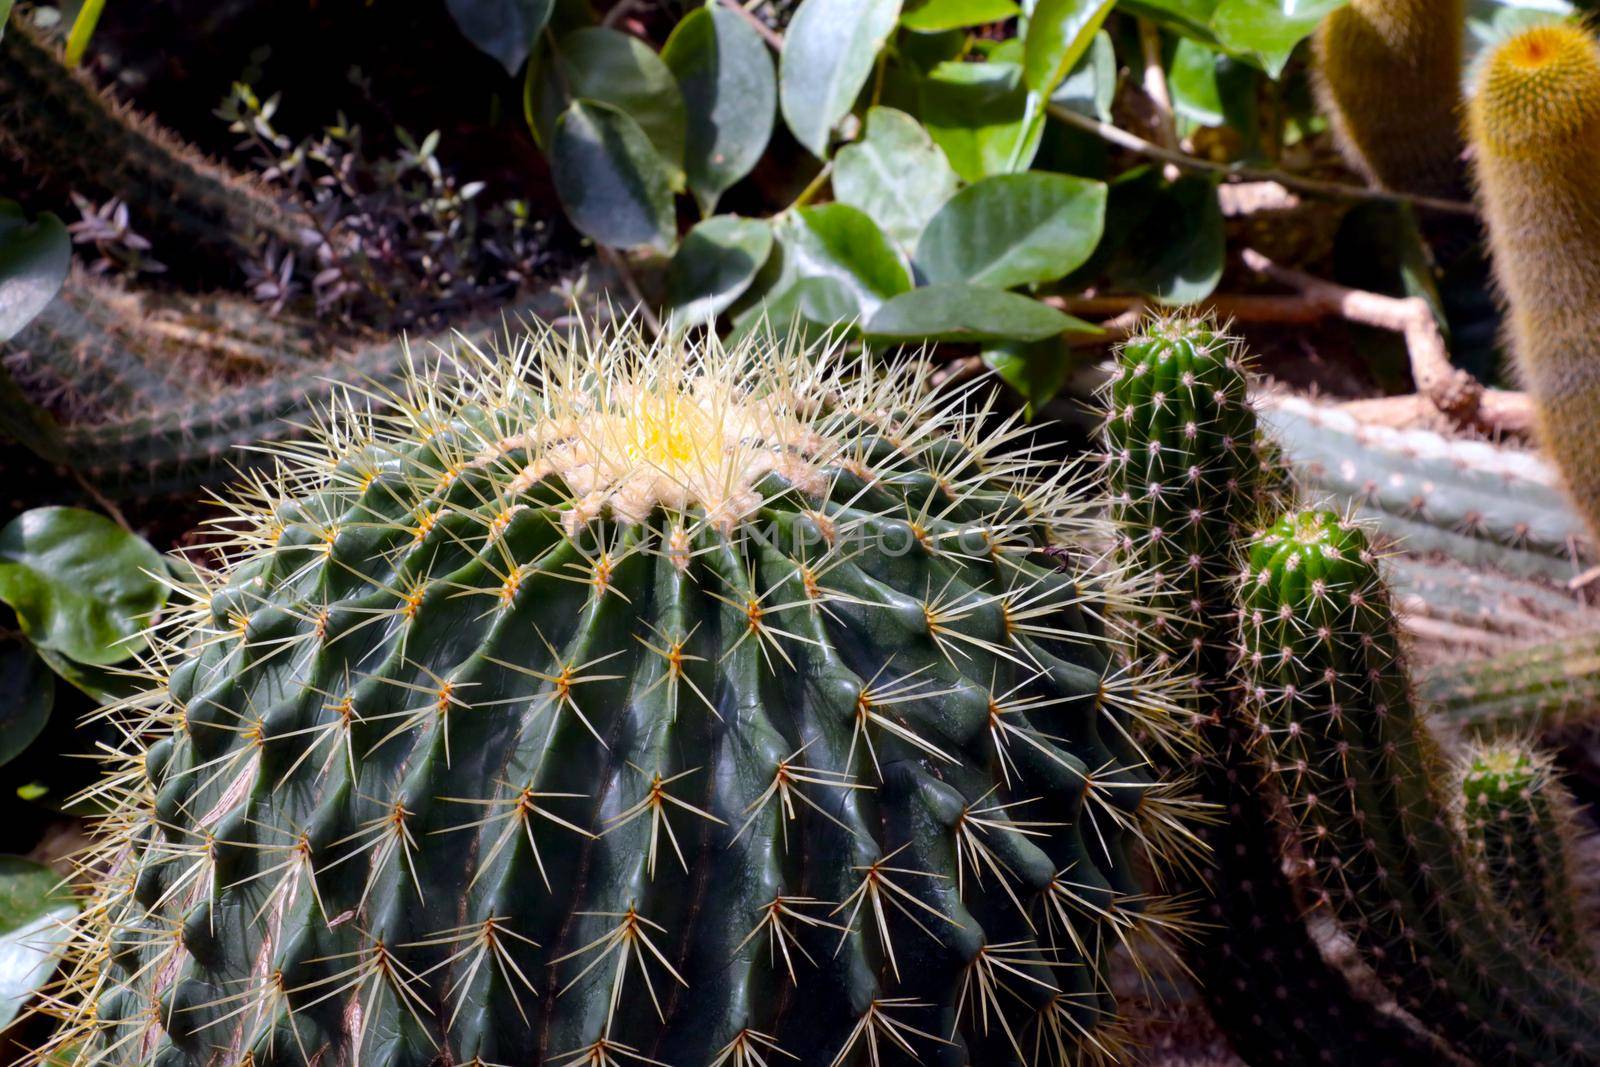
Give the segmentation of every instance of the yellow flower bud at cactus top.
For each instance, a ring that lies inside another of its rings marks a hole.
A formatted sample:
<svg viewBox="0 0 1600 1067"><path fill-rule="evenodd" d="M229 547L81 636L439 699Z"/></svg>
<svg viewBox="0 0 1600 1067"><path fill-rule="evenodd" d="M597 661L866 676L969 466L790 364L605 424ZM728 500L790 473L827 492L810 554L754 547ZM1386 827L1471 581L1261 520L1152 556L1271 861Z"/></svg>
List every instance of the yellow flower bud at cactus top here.
<svg viewBox="0 0 1600 1067"><path fill-rule="evenodd" d="M1600 530L1600 48L1584 27L1555 23L1527 30L1500 45L1481 68L1468 113L1480 199L1490 238L1496 275L1509 309L1509 335L1520 379L1535 401L1542 444L1562 468L1569 489L1592 530Z"/></svg>
<svg viewBox="0 0 1600 1067"><path fill-rule="evenodd" d="M1424 195L1449 196L1462 190L1459 104L1464 28L1463 0L1354 0L1324 19L1314 40L1319 101L1332 125L1343 154L1350 165L1381 187Z"/></svg>

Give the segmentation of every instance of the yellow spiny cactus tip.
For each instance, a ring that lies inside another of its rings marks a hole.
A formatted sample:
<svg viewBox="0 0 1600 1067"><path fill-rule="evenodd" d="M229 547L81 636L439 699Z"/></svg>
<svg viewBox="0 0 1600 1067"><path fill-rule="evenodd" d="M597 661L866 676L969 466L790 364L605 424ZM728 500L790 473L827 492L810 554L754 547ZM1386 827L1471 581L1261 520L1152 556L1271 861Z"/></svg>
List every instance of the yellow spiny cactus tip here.
<svg viewBox="0 0 1600 1067"><path fill-rule="evenodd" d="M1600 118L1600 47L1585 27L1571 23L1539 24L1508 39L1494 51L1482 69L1469 112L1472 140L1482 148L1505 156L1541 156L1557 150Z"/></svg>

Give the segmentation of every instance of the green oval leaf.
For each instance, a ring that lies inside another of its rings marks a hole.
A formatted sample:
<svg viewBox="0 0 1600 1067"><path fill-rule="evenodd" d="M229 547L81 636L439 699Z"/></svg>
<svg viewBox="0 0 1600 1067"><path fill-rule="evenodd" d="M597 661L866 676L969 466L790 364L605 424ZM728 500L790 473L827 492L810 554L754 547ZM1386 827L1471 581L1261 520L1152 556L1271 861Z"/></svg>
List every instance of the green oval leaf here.
<svg viewBox="0 0 1600 1067"><path fill-rule="evenodd" d="M1041 96L1049 96L1088 50L1096 34L1115 4L1117 0L1038 0L1029 19L1024 41L1023 56L1024 83L1029 90Z"/></svg>
<svg viewBox="0 0 1600 1067"><path fill-rule="evenodd" d="M0 764L8 763L23 752L43 730L49 720L54 703L56 681L48 668L30 646L19 639L0 644Z"/></svg>
<svg viewBox="0 0 1600 1067"><path fill-rule="evenodd" d="M1028 93L1022 82L1021 66L1012 62L988 62L983 63L941 62L920 83L921 117L934 141L941 148L960 178L973 183L989 175L1027 169L1036 153L1044 123L1027 121Z"/></svg>
<svg viewBox="0 0 1600 1067"><path fill-rule="evenodd" d="M909 0L900 18L901 26L918 33L936 33L1002 21L1021 14L1021 8L1012 0Z"/></svg>
<svg viewBox="0 0 1600 1067"><path fill-rule="evenodd" d="M1041 341L1070 330L1087 334L1099 333L1099 328L1020 294L959 284L941 284L918 288L886 301L868 321L863 331L869 338L884 342L907 343L921 341Z"/></svg>
<svg viewBox="0 0 1600 1067"><path fill-rule="evenodd" d="M832 181L835 200L860 209L875 221L890 239L906 250L913 247L928 221L957 189L960 181L944 154L924 128L908 114L885 106L868 110L864 138L838 150Z"/></svg>
<svg viewBox="0 0 1600 1067"><path fill-rule="evenodd" d="M77 906L61 887L62 878L49 868L17 856L0 856L0 1028L10 1023L38 989L49 979L69 935L63 923L77 912Z"/></svg>
<svg viewBox="0 0 1600 1067"><path fill-rule="evenodd" d="M721 194L751 171L767 146L775 120L777 91L775 73L766 45L742 18L721 5L694 10L673 30L662 51L662 59L675 76L687 108L688 123L685 160L688 182L705 214L713 210Z"/></svg>
<svg viewBox="0 0 1600 1067"><path fill-rule="evenodd" d="M1109 121L1118 78L1118 66L1113 45L1109 33L1102 29L1095 36L1089 48L1076 66L1050 95L1051 103L1102 121Z"/></svg>
<svg viewBox="0 0 1600 1067"><path fill-rule="evenodd" d="M1002 289L1059 279L1086 262L1099 242L1104 224L1107 190L1103 183L1059 174L1034 172L990 177L965 188L950 199L926 227L916 251L916 263L931 283L957 282Z"/></svg>
<svg viewBox="0 0 1600 1067"><path fill-rule="evenodd" d="M1211 18L1211 27L1217 38L1227 49L1255 60L1275 79L1280 75L1295 47L1310 34L1327 14L1344 6L1349 0L1220 0Z"/></svg>
<svg viewBox="0 0 1600 1067"><path fill-rule="evenodd" d="M1059 336L1032 343L1010 342L995 345L982 353L983 362L1026 400L1029 418L1058 394L1074 366L1071 349Z"/></svg>
<svg viewBox="0 0 1600 1067"><path fill-rule="evenodd" d="M637 123L620 109L598 101L577 100L558 119L549 152L554 185L569 218L579 230L599 243L621 248L648 246L664 250L671 245L675 227L670 177L663 162Z"/></svg>
<svg viewBox="0 0 1600 1067"><path fill-rule="evenodd" d="M663 160L672 190L683 189L687 118L683 95L671 70L643 40L607 27L583 27L562 37L530 74L532 130L542 146L550 144L556 122L572 102L580 99L607 104L624 113L644 134Z"/></svg>
<svg viewBox="0 0 1600 1067"><path fill-rule="evenodd" d="M900 0L802 0L787 29L779 71L780 105L785 120L797 140L818 158L826 158L832 128L851 110L872 69L873 63L895 26L900 10Z"/></svg>
<svg viewBox="0 0 1600 1067"><path fill-rule="evenodd" d="M808 343L839 334L858 314L857 300L847 285L836 277L815 276L801 279L768 295L740 314L727 343L736 343L755 332L764 332L781 342L797 331Z"/></svg>
<svg viewBox="0 0 1600 1067"><path fill-rule="evenodd" d="M824 276L838 279L856 299L856 316L870 316L884 300L910 289L913 283L905 261L874 222L860 210L840 202L799 209L780 227L779 236L785 258L785 273L800 278Z"/></svg>
<svg viewBox="0 0 1600 1067"><path fill-rule="evenodd" d="M538 36L547 24L554 4L552 0L446 0L446 6L461 33L479 49L499 62L509 74L515 74L527 59Z"/></svg>
<svg viewBox="0 0 1600 1067"><path fill-rule="evenodd" d="M128 658L143 642L133 639L166 601L168 588L152 576L165 573L162 558L148 543L97 513L66 507L44 507L22 513L0 530L0 598L13 608L26 635L39 647L56 651L85 664L112 664Z"/></svg>
<svg viewBox="0 0 1600 1067"><path fill-rule="evenodd" d="M17 202L0 199L0 343L9 341L53 299L64 281L70 265L70 238L64 225L54 214L43 213L30 223Z"/></svg>
<svg viewBox="0 0 1600 1067"><path fill-rule="evenodd" d="M774 240L769 224L763 220L724 215L702 221L685 235L668 269L668 297L675 323L682 326L698 325L712 321L732 304L747 290L772 251Z"/></svg>
<svg viewBox="0 0 1600 1067"><path fill-rule="evenodd" d="M1169 185L1154 168L1139 168L1124 175L1112 184L1107 227L1107 247L1114 249L1107 273L1117 287L1147 294L1163 303L1178 306L1206 299L1220 282L1225 260L1224 222L1212 179L1185 175Z"/></svg>

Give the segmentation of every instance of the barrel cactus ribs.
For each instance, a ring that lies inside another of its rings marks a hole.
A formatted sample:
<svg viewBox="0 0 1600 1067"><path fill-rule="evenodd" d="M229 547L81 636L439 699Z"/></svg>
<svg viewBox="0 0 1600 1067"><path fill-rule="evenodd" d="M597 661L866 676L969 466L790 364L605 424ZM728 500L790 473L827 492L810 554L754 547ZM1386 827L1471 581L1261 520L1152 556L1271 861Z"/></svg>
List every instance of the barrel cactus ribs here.
<svg viewBox="0 0 1600 1067"><path fill-rule="evenodd" d="M1106 562L1100 503L1088 482L966 394L926 395L918 367L752 342L731 350L643 343L625 330L570 339L538 331L498 358L465 347L413 372L395 391L349 392L311 442L279 445L279 476L224 520L226 565L189 608L160 624L147 693L107 710L127 739L96 794L114 807L84 868L96 895L75 927L70 968L51 1005L68 1020L56 1047L94 1064L632 1064L1054 1064L1116 1060L1120 1035L1104 963L1113 945L1148 954L1147 936L1180 920L1180 908L1140 879L1192 850L1191 805L1177 782L1154 772L1144 747L1177 744L1168 679L1127 665L1122 636L1142 581Z"/></svg>

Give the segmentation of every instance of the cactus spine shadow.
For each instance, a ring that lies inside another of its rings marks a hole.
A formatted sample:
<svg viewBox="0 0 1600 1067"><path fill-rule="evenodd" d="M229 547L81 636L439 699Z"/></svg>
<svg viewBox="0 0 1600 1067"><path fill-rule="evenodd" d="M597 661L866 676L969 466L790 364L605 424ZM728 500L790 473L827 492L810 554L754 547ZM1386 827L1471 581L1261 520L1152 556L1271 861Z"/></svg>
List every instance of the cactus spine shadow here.
<svg viewBox="0 0 1600 1067"><path fill-rule="evenodd" d="M1465 19L1463 0L1353 0L1324 19L1314 38L1317 95L1347 162L1376 185L1397 191L1444 197L1459 195L1464 187L1459 130L1460 90Z"/></svg>
<svg viewBox="0 0 1600 1067"><path fill-rule="evenodd" d="M1531 28L1499 45L1483 65L1468 108L1479 197L1487 227L1498 285L1509 309L1509 340L1520 378L1536 403L1540 441L1559 464L1575 503L1593 531L1600 530L1600 440L1593 431L1600 408L1600 166L1600 49L1584 27L1552 23Z"/></svg>

